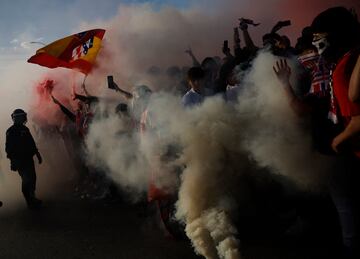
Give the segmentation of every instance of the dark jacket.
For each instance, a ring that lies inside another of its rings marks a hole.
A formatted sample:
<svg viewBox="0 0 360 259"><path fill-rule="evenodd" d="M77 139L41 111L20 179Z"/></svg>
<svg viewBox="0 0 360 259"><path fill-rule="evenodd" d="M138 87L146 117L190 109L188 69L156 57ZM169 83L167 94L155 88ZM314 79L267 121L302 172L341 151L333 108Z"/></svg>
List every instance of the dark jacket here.
<svg viewBox="0 0 360 259"><path fill-rule="evenodd" d="M27 160L32 159L34 155L38 152L35 142L28 128L24 125L13 125L7 130L6 135L6 145L5 149L7 154L7 157L11 160L23 161Z"/></svg>

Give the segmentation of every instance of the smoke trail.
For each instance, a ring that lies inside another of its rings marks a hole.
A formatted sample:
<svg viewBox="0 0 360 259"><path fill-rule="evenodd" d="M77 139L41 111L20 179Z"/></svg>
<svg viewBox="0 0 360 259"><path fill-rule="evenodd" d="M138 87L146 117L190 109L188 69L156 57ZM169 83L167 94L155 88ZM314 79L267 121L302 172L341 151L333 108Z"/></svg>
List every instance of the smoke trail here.
<svg viewBox="0 0 360 259"><path fill-rule="evenodd" d="M236 209L238 205L237 199L243 174L250 173L249 164L246 157L243 153L240 143L241 139L241 121L233 107L227 105L220 97L211 99L205 102L203 106L190 110L185 110L179 106L179 101L175 102L172 97L164 96L151 107L153 111L165 127L161 127L161 132L165 131L179 141L183 149L182 154L178 162L187 165L181 176L181 185L179 191L177 218L186 223L186 232L198 253L208 258L239 258L240 254L236 234L236 229L233 222ZM165 106L167 112L163 112Z"/></svg>
<svg viewBox="0 0 360 259"><path fill-rule="evenodd" d="M240 258L239 245L239 241L235 237L238 232L236 228L230 220L228 215L224 211L220 211L215 208L205 212L203 216L206 224L207 229L209 229L212 238L217 245L217 249L220 256L220 258L233 259Z"/></svg>
<svg viewBox="0 0 360 259"><path fill-rule="evenodd" d="M249 173L247 157L241 154L240 135L240 121L235 110L229 106L220 98L214 98L197 109L188 112L182 108L177 97L166 94L154 95L149 109L153 115L154 132L141 136L141 144L132 141L132 136L127 134L129 129L125 130L126 134L122 136L115 132L123 130L124 119L113 117L102 119L92 125L87 141L91 161L101 162L119 184L124 187L130 187L131 191L138 190L146 191L149 175L154 168L156 169L157 187L174 191L180 187L177 218L186 223L186 230L197 252L210 258L238 258L239 252L236 231L232 221L235 214L237 190L241 184L240 180L243 172ZM167 152L165 147L180 145L183 149L181 156L178 160L159 160L160 164L154 164L155 157ZM186 167L181 177L181 185L178 186L177 176L171 168L175 165L181 167L184 163Z"/></svg>

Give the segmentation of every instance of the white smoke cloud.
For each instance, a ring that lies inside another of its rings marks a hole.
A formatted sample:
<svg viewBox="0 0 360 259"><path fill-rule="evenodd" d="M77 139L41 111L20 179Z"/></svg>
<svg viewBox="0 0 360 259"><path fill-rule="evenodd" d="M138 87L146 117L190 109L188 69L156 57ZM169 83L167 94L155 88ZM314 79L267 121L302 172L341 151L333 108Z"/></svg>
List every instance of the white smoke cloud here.
<svg viewBox="0 0 360 259"><path fill-rule="evenodd" d="M120 118L112 113L110 117L96 121L91 126L87 142L87 147L89 159L89 163L93 166L100 168L110 175L120 186L126 190L129 189L131 192L136 194L134 198L137 199L136 196L141 195L143 191L147 189L148 179L148 164L140 151L139 135L134 129L130 118Z"/></svg>
<svg viewBox="0 0 360 259"><path fill-rule="evenodd" d="M184 110L177 97L167 94L154 94L149 109L152 115L153 132L141 136L140 143L152 143L144 147L127 135L134 129L126 128L124 138L116 132L123 131L125 122L113 117L98 121L93 126L87 139L90 155L106 165L114 179L124 186L128 186L138 190L146 191L149 178L155 168L157 176L163 181L156 182L160 188L179 190L176 217L186 224L186 233L192 241L196 252L208 258L240 258L239 243L234 222L238 210L246 199L248 191L244 177L261 178L261 172L252 164L254 160L260 168L267 168L274 174L279 174L307 189L315 189L326 183L326 177L330 164L328 159L317 154L312 150L311 139L304 120L298 118L290 108L283 89L271 69L277 58L268 53L262 53L253 61L253 67L244 80L244 90L235 106L228 104L220 97L214 97L206 100L204 104L191 110ZM157 163L156 157L161 156L165 146L176 145L181 146L180 158L174 161L161 160ZM176 176L171 168L174 164L179 167L186 166L181 174L181 184L177 186Z"/></svg>
<svg viewBox="0 0 360 259"><path fill-rule="evenodd" d="M27 125L32 133L44 160L43 165L38 165L36 158L35 160L37 175L37 193L39 197L46 200L55 197L60 192L64 190L64 185L68 185L76 176L74 172L74 166L71 159L66 151L64 142L60 135L53 129L52 134L46 132L40 128L47 125L47 123L52 124L54 118L61 114L57 107L49 101L47 102L41 101L36 88L43 77L51 77L60 84L64 83L66 87L57 89L55 88L54 93L59 93L63 92L66 97L70 96L71 88L64 82L68 81L69 73L62 70L52 71L49 76L47 69L36 66L31 66L25 62L27 61L20 59L10 59L4 68L0 70L0 76L2 80L2 86L0 89L0 94L2 98L0 116L1 127L0 144L2 148L0 152L0 198L4 203L2 211L23 206L25 202L22 196L21 189L21 182L20 177L17 172L10 171L10 161L6 158L5 147L5 134L7 129L12 125L11 114L15 109L20 108L28 112L28 121ZM33 122L34 116L42 114L42 122L47 121L46 123ZM55 125L61 124L58 120Z"/></svg>
<svg viewBox="0 0 360 259"><path fill-rule="evenodd" d="M238 209L246 199L248 190L244 177L261 177L260 172L252 163L288 178L305 188L314 189L325 182L329 161L312 150L310 135L306 127L306 122L297 118L289 106L285 95L273 73L272 67L276 60L271 54L263 53L254 62L251 70L244 81L245 90L239 98L239 104L235 106L227 105L220 97L207 100L202 106L191 110L184 110L181 106L178 98L167 94L154 95L149 109L153 115L154 134L141 136L140 143L134 142L132 137L123 139L116 134L116 130L110 128L116 124L120 131L123 126L120 119L112 117L94 123L87 140L90 158L103 163L115 180L123 186L129 186L133 189L147 191L147 182L154 169L161 181L157 182L158 186L167 189L179 189L176 218L186 225L185 230L191 240L196 252L208 258L240 258L239 244L235 222ZM239 15L233 2L222 9L209 11L195 7L189 10L179 10L172 8L154 10L150 4L130 6L121 6L118 15L110 21L102 24L107 30L107 34L104 51L100 54L100 67L93 77L104 78L106 74L114 74L116 80L122 86L129 89L135 85L149 82L145 71L151 66L155 65L163 68L174 64L181 65L191 64L183 51L190 44L199 57L219 55L222 40L229 38ZM175 144L182 148L180 159L158 163L164 147ZM181 183L177 187L173 169L174 165L181 168L185 167L181 175ZM162 81L155 81L155 85L149 86L154 89L163 89ZM276 23L276 17L265 15L262 19ZM129 166L129 153L133 154L135 165ZM248 13L256 17L257 11ZM82 29L87 29L90 25L84 24ZM246 6L240 11L245 14Z"/></svg>
<svg viewBox="0 0 360 259"><path fill-rule="evenodd" d="M269 54L263 53L253 63L254 69L250 71L245 81L247 91L240 97L238 109L245 113L254 113L257 117L253 119L248 130L248 136L246 140L246 149L250 151L254 158L261 166L272 168L275 173L280 173L297 181L305 186L309 183L310 185L314 183L319 182L317 177L323 177L329 167L329 161L324 157L320 155L312 149L312 145L311 136L308 131L306 118L300 119L296 117L294 112L288 107L288 101L273 72L272 67L277 59ZM297 70L293 67L293 79L298 78L294 73Z"/></svg>
<svg viewBox="0 0 360 259"><path fill-rule="evenodd" d="M258 170L252 164L253 160L261 167L267 168L273 173L285 176L304 186L314 186L321 182L326 162L311 151L310 137L299 119L294 116L273 74L274 57L266 53L261 55L254 61L253 68L245 80L245 92L241 95L237 106L228 105L220 97L207 100L203 105L192 110L183 110L177 97L166 94L154 95L150 108L153 114L153 130L142 136L135 134L129 119L116 117L111 111L109 116L95 120L90 129L87 141L89 163L101 167L122 187L138 194L147 190L150 174L156 172L159 187L178 192L177 219L186 224L186 232L193 244L196 251L208 258L240 258L240 254L235 223L236 214L248 191L242 176L258 177ZM190 45L200 60L207 56L221 55L221 47L223 40L232 38L232 30L237 24L239 17L253 18L261 22L263 27L250 30L259 46L261 34L267 32L278 19L291 18L293 10L279 10L282 1L270 1L271 11L254 7L253 1L222 1L205 8L196 5L192 8L180 10L172 7L156 9L151 4L121 5L117 16L107 21L98 21L94 23L82 23L78 31L98 27L107 29L103 48L98 57L98 67L86 80L91 93L106 95L110 94L105 89L105 76L111 73L122 88L130 89L135 85L153 82L150 86L153 90L165 88L161 80L150 80L146 72L149 67L155 65L164 69L172 65L190 65L190 60L183 51ZM29 71L29 66L19 66L15 65L1 75L6 88L2 89L6 102L0 118L8 118L0 125L10 125L10 112L19 106L26 109L34 106L34 97L29 83L34 84L43 78L43 70L36 69ZM78 83L77 75L73 80L70 73L55 69L50 75L63 87L56 87L53 93L63 97L71 108L69 97L73 81ZM170 145L181 146L180 158L168 161L160 159ZM70 158L54 156L56 165ZM55 108L50 102L45 107L46 115ZM13 194L10 188L4 188L1 195L7 199L4 193ZM184 168L179 181L175 168ZM2 154L3 171L9 165ZM303 25L295 27L298 35ZM47 154L55 151L49 146ZM55 111L50 120L57 116ZM309 24L312 17L307 18Z"/></svg>

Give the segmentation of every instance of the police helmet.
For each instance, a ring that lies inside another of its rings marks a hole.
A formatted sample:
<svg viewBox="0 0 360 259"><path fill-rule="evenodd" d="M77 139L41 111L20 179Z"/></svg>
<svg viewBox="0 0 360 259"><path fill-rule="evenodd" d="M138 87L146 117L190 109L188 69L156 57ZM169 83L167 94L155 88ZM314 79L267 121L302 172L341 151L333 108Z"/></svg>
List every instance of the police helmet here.
<svg viewBox="0 0 360 259"><path fill-rule="evenodd" d="M11 115L11 117L14 122L17 121L22 122L26 122L27 120L27 114L24 110L20 109L15 109Z"/></svg>

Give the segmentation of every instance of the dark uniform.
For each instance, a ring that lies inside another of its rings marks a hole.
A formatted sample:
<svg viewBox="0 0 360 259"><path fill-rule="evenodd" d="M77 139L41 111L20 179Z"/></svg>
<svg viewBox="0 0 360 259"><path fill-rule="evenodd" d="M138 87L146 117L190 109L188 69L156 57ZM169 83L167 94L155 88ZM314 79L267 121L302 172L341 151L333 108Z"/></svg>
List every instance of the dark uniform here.
<svg viewBox="0 0 360 259"><path fill-rule="evenodd" d="M35 198L36 176L35 168L33 158L34 155L38 153L38 149L37 148L34 140L28 128L24 125L15 124L9 128L6 133L6 150L7 156L11 162L11 171L17 171L21 177L22 181L22 191L26 201L29 207L40 205L39 203L40 201Z"/></svg>

